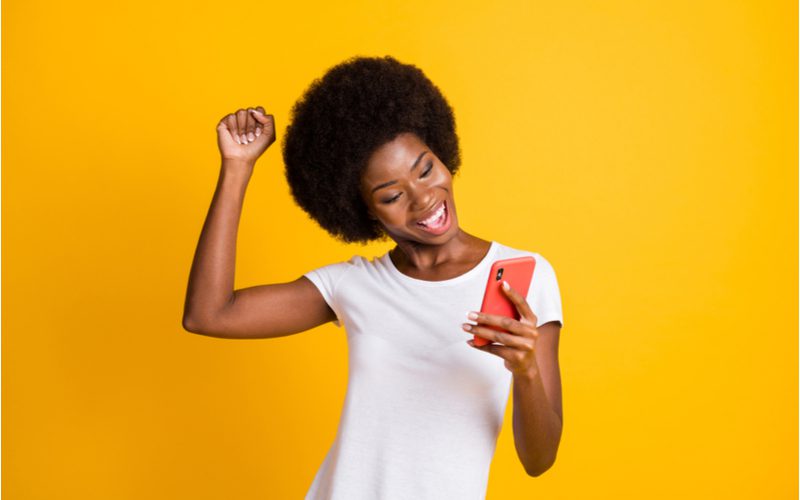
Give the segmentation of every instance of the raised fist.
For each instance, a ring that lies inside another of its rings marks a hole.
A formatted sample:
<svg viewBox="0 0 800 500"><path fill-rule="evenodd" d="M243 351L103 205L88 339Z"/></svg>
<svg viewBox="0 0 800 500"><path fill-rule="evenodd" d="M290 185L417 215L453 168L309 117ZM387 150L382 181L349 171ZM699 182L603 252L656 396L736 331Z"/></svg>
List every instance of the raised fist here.
<svg viewBox="0 0 800 500"><path fill-rule="evenodd" d="M259 106L254 108L240 109L234 113L228 114L221 119L217 127L218 146L223 160L237 160L254 164L261 155L276 139L273 115L266 115L263 107Z"/></svg>

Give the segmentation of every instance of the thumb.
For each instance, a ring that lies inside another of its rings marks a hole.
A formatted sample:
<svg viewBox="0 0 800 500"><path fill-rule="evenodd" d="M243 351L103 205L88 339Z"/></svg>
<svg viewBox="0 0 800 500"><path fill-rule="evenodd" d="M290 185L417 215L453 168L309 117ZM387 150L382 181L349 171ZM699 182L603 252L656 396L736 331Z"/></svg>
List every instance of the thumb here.
<svg viewBox="0 0 800 500"><path fill-rule="evenodd" d="M261 124L265 124L269 121L268 117L260 106L256 109L250 109L250 113L255 119L257 121Z"/></svg>

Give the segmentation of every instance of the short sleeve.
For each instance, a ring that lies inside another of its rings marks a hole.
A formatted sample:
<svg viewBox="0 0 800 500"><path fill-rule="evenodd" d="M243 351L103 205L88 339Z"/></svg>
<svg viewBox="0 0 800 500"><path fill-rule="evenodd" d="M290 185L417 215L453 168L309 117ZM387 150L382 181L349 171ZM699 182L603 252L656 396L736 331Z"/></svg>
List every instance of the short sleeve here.
<svg viewBox="0 0 800 500"><path fill-rule="evenodd" d="M330 264L310 271L303 275L311 281L318 289L326 302L334 312L338 318L332 322L338 327L341 327L343 323L342 315L338 304L336 288L341 279L354 267L356 260L355 256L348 261Z"/></svg>
<svg viewBox="0 0 800 500"><path fill-rule="evenodd" d="M560 322L563 329L563 318L560 291L555 272L549 261L539 254L535 254L536 263L532 280L527 299L534 313L537 317L537 327L552 321L556 321Z"/></svg>

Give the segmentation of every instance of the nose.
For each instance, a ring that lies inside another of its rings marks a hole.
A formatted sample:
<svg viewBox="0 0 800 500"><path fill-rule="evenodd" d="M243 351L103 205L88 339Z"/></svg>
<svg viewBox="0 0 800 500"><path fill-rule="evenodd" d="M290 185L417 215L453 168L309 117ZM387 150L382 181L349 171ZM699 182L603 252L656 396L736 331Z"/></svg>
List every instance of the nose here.
<svg viewBox="0 0 800 500"><path fill-rule="evenodd" d="M433 190L427 187L419 187L411 191L412 201L412 207L416 210L424 210L430 208L435 199L435 194Z"/></svg>

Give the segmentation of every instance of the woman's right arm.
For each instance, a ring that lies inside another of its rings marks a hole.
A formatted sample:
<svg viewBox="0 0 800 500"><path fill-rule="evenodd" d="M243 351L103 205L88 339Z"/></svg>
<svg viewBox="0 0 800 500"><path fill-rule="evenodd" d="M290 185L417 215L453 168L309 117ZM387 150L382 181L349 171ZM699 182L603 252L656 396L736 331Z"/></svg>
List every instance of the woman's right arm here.
<svg viewBox="0 0 800 500"><path fill-rule="evenodd" d="M275 140L273 115L265 115L263 108L258 107L260 114L241 109L223 118L217 128L222 164L216 189L200 237L190 272L183 317L183 328L190 332L221 338L271 338L302 332L335 319L335 315L313 283L303 276L292 282L257 286L234 291L236 240L245 193L257 159Z"/></svg>

